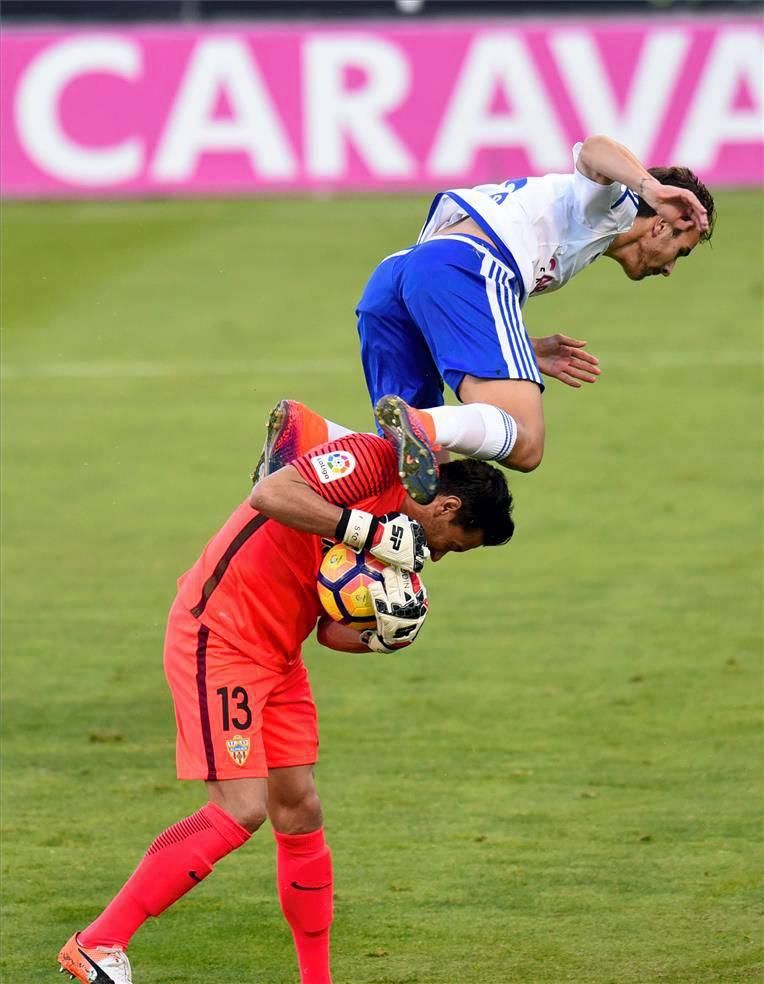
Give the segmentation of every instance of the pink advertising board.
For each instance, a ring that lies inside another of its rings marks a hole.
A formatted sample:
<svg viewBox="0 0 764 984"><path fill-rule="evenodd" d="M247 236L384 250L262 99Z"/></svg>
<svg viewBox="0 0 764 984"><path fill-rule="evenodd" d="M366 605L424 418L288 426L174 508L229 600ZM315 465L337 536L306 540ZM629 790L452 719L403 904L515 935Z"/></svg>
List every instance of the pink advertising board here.
<svg viewBox="0 0 764 984"><path fill-rule="evenodd" d="M0 37L0 193L6 197L194 195L345 189L431 189L571 168L570 145L589 133L604 132L624 141L646 164L684 163L713 185L760 185L764 155L763 91L764 31L756 18L652 19L624 21L586 20L413 24L364 24L354 27L293 25L5 30Z"/></svg>

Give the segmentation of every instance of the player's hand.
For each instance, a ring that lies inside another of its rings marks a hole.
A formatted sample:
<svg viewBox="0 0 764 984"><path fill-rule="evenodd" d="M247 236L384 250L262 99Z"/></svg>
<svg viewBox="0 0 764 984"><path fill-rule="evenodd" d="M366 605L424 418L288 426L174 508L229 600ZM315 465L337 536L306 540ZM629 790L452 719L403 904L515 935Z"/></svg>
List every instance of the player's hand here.
<svg viewBox="0 0 764 984"><path fill-rule="evenodd" d="M404 571L420 572L429 556L424 529L420 523L400 513L389 513L379 518L379 524L374 532L369 552L383 563L394 565Z"/></svg>
<svg viewBox="0 0 764 984"><path fill-rule="evenodd" d="M574 388L580 388L582 382L594 383L600 371L598 358L585 350L586 341L578 340L558 333L554 335L531 339L538 366L541 372Z"/></svg>
<svg viewBox="0 0 764 984"><path fill-rule="evenodd" d="M421 581L407 572L388 567L383 574L384 583L374 582L368 588L374 602L377 628L360 633L362 641L374 652L391 653L412 644L420 631L428 611L427 593Z"/></svg>
<svg viewBox="0 0 764 984"><path fill-rule="evenodd" d="M336 530L336 538L344 542L357 552L367 550L382 563L393 565L406 571L420 572L429 556L424 530L420 523L400 513L391 513L378 517L360 510L344 509Z"/></svg>
<svg viewBox="0 0 764 984"><path fill-rule="evenodd" d="M642 180L638 193L657 214L676 228L685 231L695 226L703 235L709 227L707 211L692 191L670 185L664 185L653 177Z"/></svg>

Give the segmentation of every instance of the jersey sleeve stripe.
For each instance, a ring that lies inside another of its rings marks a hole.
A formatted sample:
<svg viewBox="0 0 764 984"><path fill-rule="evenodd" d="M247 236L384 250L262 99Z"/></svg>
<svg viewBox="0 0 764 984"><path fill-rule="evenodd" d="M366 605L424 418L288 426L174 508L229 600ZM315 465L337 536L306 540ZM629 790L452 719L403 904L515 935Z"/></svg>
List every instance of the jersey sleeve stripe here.
<svg viewBox="0 0 764 984"><path fill-rule="evenodd" d="M379 488L379 471L373 451L373 445L369 440L367 435L358 435L356 451L356 476L360 483L361 487L358 491L364 496L376 493Z"/></svg>
<svg viewBox="0 0 764 984"><path fill-rule="evenodd" d="M364 465L369 471L373 477L373 483L375 492L380 492L384 487L384 464L375 442L369 441L366 444Z"/></svg>
<svg viewBox="0 0 764 984"><path fill-rule="evenodd" d="M300 459L295 460L292 464L301 476L317 494L327 501L337 505L351 505L364 499L379 494L394 485L397 480L397 468L393 467L395 455L391 447L386 455L387 443L375 434L353 434L314 449ZM314 459L338 451L352 454L355 461L354 469L347 475L322 482L311 463Z"/></svg>
<svg viewBox="0 0 764 984"><path fill-rule="evenodd" d="M316 492L320 494L320 484L313 468L309 466L307 458L298 458L291 462L291 465L297 470L300 475Z"/></svg>
<svg viewBox="0 0 764 984"><path fill-rule="evenodd" d="M376 442L371 446L374 454L377 467L377 472L380 477L380 490L384 489L397 480L397 469L392 451L389 444L379 445ZM382 453L387 450L388 454Z"/></svg>
<svg viewBox="0 0 764 984"><path fill-rule="evenodd" d="M369 466L375 477L375 492L381 492L391 484L391 477L394 482L394 475L389 466L390 458L386 460L383 452L388 445L375 438L371 438L367 443L367 452L369 456Z"/></svg>
<svg viewBox="0 0 764 984"><path fill-rule="evenodd" d="M630 188L626 187L621 195L611 207L613 210L619 206L628 198L638 210L639 204L639 197Z"/></svg>
<svg viewBox="0 0 764 984"><path fill-rule="evenodd" d="M367 449L362 449L359 447L356 454L356 468L354 474L356 480L354 490L356 494L371 488L376 485L376 470L371 465Z"/></svg>

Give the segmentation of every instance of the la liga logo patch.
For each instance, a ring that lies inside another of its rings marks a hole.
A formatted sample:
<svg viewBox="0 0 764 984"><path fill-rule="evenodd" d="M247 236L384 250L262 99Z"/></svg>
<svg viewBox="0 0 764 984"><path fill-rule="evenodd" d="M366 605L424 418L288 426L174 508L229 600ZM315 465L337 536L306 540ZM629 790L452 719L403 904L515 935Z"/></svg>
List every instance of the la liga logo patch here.
<svg viewBox="0 0 764 984"><path fill-rule="evenodd" d="M353 454L345 451L335 451L330 453L316 456L310 459L321 483L326 484L330 482L350 475L356 467L356 460Z"/></svg>
<svg viewBox="0 0 764 984"><path fill-rule="evenodd" d="M250 753L250 739L239 735L235 735L226 740L227 752L235 764L239 767L243 767Z"/></svg>

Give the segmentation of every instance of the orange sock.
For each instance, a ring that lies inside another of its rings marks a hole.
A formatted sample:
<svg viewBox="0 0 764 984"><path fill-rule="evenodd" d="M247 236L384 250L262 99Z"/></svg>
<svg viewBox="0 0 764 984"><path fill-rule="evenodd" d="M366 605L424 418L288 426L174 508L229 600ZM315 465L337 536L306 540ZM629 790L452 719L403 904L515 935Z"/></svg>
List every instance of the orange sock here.
<svg viewBox="0 0 764 984"><path fill-rule="evenodd" d="M416 416L428 437L430 444L434 447L437 443L437 436L435 422L430 412L412 408L411 411Z"/></svg>
<svg viewBox="0 0 764 984"><path fill-rule="evenodd" d="M329 426L325 418L304 404L295 402L293 406L298 414L300 422L300 444L299 451L301 455L315 447L326 443L329 439Z"/></svg>
<svg viewBox="0 0 764 984"><path fill-rule="evenodd" d="M331 984L329 957L330 929L333 916L333 880L331 854L325 840L322 827L312 833L289 835L274 831L277 847L278 892L283 913L291 928L297 954L302 984Z"/></svg>
<svg viewBox="0 0 764 984"><path fill-rule="evenodd" d="M136 870L117 895L98 918L79 934L80 945L87 947L121 947L126 949L132 935L151 916L158 916L208 875L216 862L239 847L249 839L250 833L231 816L215 804L209 803L203 809L170 827L156 838Z"/></svg>

